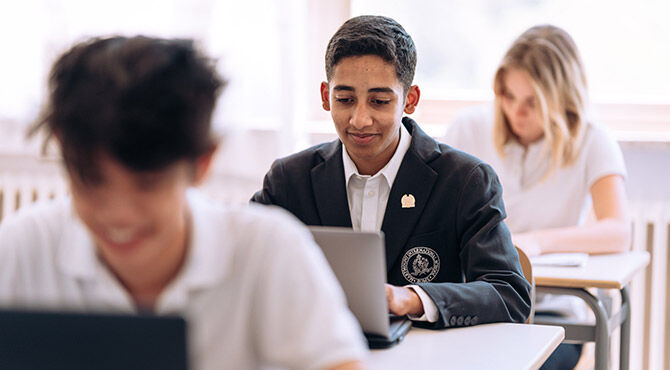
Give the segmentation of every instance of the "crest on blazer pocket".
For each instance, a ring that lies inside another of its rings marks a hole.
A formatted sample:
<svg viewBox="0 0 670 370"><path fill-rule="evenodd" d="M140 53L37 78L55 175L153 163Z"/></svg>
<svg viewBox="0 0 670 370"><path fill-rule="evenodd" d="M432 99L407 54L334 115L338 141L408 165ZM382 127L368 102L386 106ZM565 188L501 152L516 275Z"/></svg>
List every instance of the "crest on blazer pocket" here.
<svg viewBox="0 0 670 370"><path fill-rule="evenodd" d="M401 262L401 270L404 278L411 283L420 283L433 281L440 269L440 262L438 254L431 248L427 247L414 247L407 251L404 255Z"/></svg>

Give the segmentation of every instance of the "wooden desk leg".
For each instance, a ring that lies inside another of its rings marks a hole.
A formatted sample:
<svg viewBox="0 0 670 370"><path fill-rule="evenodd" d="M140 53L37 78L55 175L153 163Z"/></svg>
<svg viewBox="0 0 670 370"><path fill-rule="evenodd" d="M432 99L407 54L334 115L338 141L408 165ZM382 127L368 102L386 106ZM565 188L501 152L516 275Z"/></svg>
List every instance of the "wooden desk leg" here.
<svg viewBox="0 0 670 370"><path fill-rule="evenodd" d="M630 345L631 325L630 298L628 288L629 287L625 286L620 290L621 296L621 312L622 318L620 334L620 370L628 370L630 361Z"/></svg>

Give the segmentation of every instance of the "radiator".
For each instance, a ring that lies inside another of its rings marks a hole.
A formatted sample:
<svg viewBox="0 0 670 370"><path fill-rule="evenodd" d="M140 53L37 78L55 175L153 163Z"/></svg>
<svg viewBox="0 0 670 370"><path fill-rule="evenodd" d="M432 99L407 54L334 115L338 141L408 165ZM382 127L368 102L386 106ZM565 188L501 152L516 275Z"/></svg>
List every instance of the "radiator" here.
<svg viewBox="0 0 670 370"><path fill-rule="evenodd" d="M9 173L0 174L0 222L8 216L17 211L21 208L32 203L65 196L66 194L66 188L63 180L57 176L47 176L30 173L21 173L17 174Z"/></svg>
<svg viewBox="0 0 670 370"><path fill-rule="evenodd" d="M669 233L670 225L670 202L631 202L630 206L633 223L633 250L647 250L651 257L650 264L644 273L638 275L631 284L632 317L631 348L631 369L670 369L670 293L670 278L668 249L670 245Z"/></svg>
<svg viewBox="0 0 670 370"><path fill-rule="evenodd" d="M10 172L4 173L0 172L0 222L7 217L21 208L32 203L67 196L67 190L63 177L54 173L48 176L30 172L16 174ZM214 175L200 187L201 191L216 203L222 204L241 205L246 204L255 191L260 188L261 179L238 176L212 174Z"/></svg>

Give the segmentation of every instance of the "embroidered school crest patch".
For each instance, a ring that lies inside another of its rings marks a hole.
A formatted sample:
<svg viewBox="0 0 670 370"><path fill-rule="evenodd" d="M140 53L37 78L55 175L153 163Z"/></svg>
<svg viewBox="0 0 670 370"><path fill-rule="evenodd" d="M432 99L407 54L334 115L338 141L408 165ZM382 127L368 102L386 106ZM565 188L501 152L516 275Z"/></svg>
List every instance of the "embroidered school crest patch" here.
<svg viewBox="0 0 670 370"><path fill-rule="evenodd" d="M414 247L406 252L403 257L401 263L401 270L404 277L409 283L416 283L429 282L433 280L439 271L440 267L440 262L439 257L433 249L426 247Z"/></svg>

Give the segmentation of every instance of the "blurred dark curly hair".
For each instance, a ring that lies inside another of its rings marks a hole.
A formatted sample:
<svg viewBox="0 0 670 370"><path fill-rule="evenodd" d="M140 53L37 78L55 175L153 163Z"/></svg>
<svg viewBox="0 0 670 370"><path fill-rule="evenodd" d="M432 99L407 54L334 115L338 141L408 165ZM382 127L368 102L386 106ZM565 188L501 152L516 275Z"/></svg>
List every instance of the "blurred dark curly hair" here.
<svg viewBox="0 0 670 370"><path fill-rule="evenodd" d="M216 145L211 128L211 117L218 95L226 83L217 73L213 61L197 51L192 40L150 38L144 36L118 37L94 38L76 45L59 57L50 73L48 98L40 118L31 129L31 133L46 131L47 140L56 136L67 169L86 181L97 181L100 177L96 164L100 155L109 156L133 171L157 171L181 159L193 160L212 149Z"/></svg>

